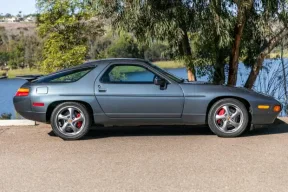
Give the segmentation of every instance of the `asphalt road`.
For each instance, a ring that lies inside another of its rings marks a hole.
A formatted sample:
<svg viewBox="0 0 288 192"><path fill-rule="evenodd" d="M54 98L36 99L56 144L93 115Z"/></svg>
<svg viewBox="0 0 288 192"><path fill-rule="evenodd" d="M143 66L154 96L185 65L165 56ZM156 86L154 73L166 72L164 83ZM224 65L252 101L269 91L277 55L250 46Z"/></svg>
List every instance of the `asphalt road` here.
<svg viewBox="0 0 288 192"><path fill-rule="evenodd" d="M64 141L54 135L48 125L41 125L34 127L22 127L0 128L0 191L54 191L170 191L210 191L254 191L288 191L288 185L288 124L281 124L255 130L242 137L229 139L219 138L211 133L207 127L177 127L155 128L151 127L133 128L112 128L101 130L92 130L84 140L76 141Z"/></svg>

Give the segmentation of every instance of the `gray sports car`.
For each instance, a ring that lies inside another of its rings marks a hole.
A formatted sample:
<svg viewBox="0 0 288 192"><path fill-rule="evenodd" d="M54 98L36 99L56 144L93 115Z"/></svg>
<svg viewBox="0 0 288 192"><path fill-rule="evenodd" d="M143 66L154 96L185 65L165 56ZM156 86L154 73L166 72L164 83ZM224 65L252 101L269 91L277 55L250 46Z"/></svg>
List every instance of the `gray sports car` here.
<svg viewBox="0 0 288 192"><path fill-rule="evenodd" d="M252 124L272 124L281 110L281 104L273 98L247 89L197 82L189 82L175 76L145 60L137 59L104 59L90 62L35 79L31 78L19 89L14 98L14 106L18 113L28 119L43 122L50 123L55 134L64 139L70 140L82 138L88 131L91 126L154 125L203 125L208 124L211 130L217 135L223 137L235 137L240 135Z"/></svg>

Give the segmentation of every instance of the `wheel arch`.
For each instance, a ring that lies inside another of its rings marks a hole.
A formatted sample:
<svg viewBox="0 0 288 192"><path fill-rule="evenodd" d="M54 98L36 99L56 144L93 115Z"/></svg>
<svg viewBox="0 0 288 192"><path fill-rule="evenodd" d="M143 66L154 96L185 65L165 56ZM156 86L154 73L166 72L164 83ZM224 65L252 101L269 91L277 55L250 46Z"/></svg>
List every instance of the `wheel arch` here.
<svg viewBox="0 0 288 192"><path fill-rule="evenodd" d="M50 122L51 115L54 109L60 104L67 102L74 102L79 103L85 106L87 109L90 115L92 122L93 124L94 122L93 110L90 104L84 101L76 100L58 100L60 101L55 101L49 104L48 108L47 106L46 117L46 121L49 122Z"/></svg>
<svg viewBox="0 0 288 192"><path fill-rule="evenodd" d="M252 111L250 103L245 99L241 97L233 96L219 96L221 97L217 97L210 101L210 102L207 107L206 114L206 123L208 123L208 115L211 108L214 104L220 100L225 99L229 99L229 98L238 100L238 101L242 102L245 106L248 112L249 118L249 122L251 122L252 118Z"/></svg>

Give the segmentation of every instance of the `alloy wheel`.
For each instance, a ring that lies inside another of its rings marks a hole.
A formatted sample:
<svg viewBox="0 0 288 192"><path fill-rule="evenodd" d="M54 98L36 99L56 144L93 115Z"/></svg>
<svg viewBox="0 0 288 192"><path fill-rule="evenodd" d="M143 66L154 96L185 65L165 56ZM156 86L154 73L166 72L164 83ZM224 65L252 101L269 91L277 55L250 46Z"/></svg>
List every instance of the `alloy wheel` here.
<svg viewBox="0 0 288 192"><path fill-rule="evenodd" d="M217 108L217 109L214 115L214 122L217 128L223 132L226 133L231 133L235 132L240 129L243 123L243 120L244 116L242 110L237 106L233 104L224 104Z"/></svg>
<svg viewBox="0 0 288 192"><path fill-rule="evenodd" d="M58 129L62 134L70 136L77 135L82 130L85 125L86 121L84 113L78 108L73 106L67 106L69 107L65 107L60 110L59 111L56 116L56 124Z"/></svg>

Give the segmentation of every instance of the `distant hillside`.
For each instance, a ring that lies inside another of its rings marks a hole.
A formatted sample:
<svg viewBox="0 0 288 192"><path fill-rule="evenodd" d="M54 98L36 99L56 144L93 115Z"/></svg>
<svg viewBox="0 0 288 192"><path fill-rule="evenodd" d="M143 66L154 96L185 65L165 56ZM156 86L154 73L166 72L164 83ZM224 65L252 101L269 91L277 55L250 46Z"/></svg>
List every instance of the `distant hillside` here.
<svg viewBox="0 0 288 192"><path fill-rule="evenodd" d="M9 35L16 35L20 33L20 31L24 32L25 35L30 35L34 33L35 33L36 25L35 23L27 23L21 22L18 22L14 23L0 23L0 27L4 27L6 31Z"/></svg>

